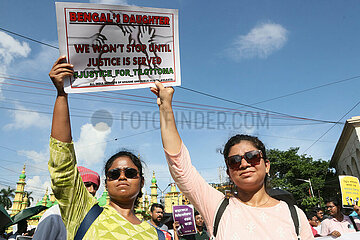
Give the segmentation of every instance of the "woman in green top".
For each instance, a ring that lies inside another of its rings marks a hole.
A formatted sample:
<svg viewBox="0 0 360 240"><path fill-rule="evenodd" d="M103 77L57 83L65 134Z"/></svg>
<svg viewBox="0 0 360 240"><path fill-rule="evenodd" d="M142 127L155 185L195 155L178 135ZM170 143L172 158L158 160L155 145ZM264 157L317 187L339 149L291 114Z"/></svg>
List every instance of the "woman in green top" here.
<svg viewBox="0 0 360 240"><path fill-rule="evenodd" d="M84 218L91 208L97 204L97 200L87 191L83 183L76 167L76 161L74 149L72 142L70 119L67 95L64 90L64 78L73 75L73 65L66 63L66 57L60 57L55 63L50 71L49 75L57 90L57 96L54 108L50 144L50 159L48 164L52 182L52 188L60 207L62 218L67 229L67 239L74 239L77 231ZM134 154L124 151L116 154L109 159L105 165L106 185L107 190L110 197L110 204L104 207L104 209L91 225L88 229L83 239L120 239L125 240L129 239L149 240L158 239L157 230L146 222L142 222L135 216L134 209L135 204L141 193L141 189L144 183L143 171L141 162Z"/></svg>

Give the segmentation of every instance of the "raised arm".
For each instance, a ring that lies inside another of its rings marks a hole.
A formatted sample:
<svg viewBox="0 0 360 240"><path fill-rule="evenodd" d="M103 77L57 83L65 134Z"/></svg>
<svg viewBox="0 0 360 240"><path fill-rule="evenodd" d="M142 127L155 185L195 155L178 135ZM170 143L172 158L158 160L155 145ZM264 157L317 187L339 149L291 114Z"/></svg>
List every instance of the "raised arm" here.
<svg viewBox="0 0 360 240"><path fill-rule="evenodd" d="M160 115L160 122L162 141L164 149L170 154L176 154L180 151L182 142L177 129L173 112L172 105L172 98L175 90L171 87L164 87L161 82L155 81L156 88L151 88L152 92L157 95L157 103L159 107Z"/></svg>
<svg viewBox="0 0 360 240"><path fill-rule="evenodd" d="M73 74L73 65L66 63L66 57L60 57L53 66L49 74L57 90L57 96L54 108L50 144L50 156L48 164L51 180L52 189L59 204L61 215L67 231L67 239L74 239L76 232L84 217L97 202L87 190L76 167L76 160L74 146L72 142L70 120L67 95L64 91L64 79Z"/></svg>
<svg viewBox="0 0 360 240"><path fill-rule="evenodd" d="M73 75L73 65L66 63L66 57L62 56L57 59L52 68L49 75L53 83L57 90L57 96L54 107L52 124L51 135L54 138L60 141L69 143L72 141L70 120L67 95L64 90L64 79L69 76Z"/></svg>
<svg viewBox="0 0 360 240"><path fill-rule="evenodd" d="M184 146L177 130L174 116L172 108L172 99L174 91L173 87L165 87L159 82L155 82L157 88L151 88L152 92L157 95L157 104L159 105L160 115L160 121L162 141L170 172L172 177L180 189L200 213L204 218L210 233L212 233L212 229L214 217L217 208L224 196L223 194L212 187L206 182L191 163L190 155L185 145Z"/></svg>

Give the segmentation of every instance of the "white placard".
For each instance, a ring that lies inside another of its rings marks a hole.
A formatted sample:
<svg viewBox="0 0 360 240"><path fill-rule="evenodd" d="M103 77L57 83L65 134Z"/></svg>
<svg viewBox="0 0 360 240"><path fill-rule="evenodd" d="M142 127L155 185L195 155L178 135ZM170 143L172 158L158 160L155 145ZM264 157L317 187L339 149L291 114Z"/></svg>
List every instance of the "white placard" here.
<svg viewBox="0 0 360 240"><path fill-rule="evenodd" d="M155 80L159 80L166 86L177 86L181 84L178 30L178 11L173 9L165 9L128 6L56 2L56 9L60 54L66 56L69 63L74 64L74 75L65 84L65 91L69 93L103 91L126 89L152 87Z"/></svg>

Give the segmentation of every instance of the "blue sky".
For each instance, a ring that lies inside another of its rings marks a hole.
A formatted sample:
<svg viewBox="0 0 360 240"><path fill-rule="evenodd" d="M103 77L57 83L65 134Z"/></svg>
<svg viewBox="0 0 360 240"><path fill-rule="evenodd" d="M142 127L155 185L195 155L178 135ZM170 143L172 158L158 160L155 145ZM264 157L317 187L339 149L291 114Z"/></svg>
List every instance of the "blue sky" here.
<svg viewBox="0 0 360 240"><path fill-rule="evenodd" d="M180 51L182 86L240 103L295 116L336 122L358 102L359 77L335 84L272 100L274 98L322 85L359 76L360 7L357 1L247 1L238 0L224 1L150 1L113 0L108 2L114 4L124 4L148 7L179 9ZM57 50L25 39L0 30L0 76L6 78L0 78L0 166L1 170L0 187L10 186L14 188L24 162L27 166L28 191L32 191L36 201L42 197L49 182L47 163L52 107L56 96L47 74L58 55ZM283 116L279 119L262 111L198 94L176 87L175 101L187 102L174 104L189 107L177 109L179 122L191 118L193 123L180 129L180 133L192 156L193 163L208 182L219 182L219 168L224 166L222 157L217 150L222 147L230 136L236 133L247 133L257 135L267 147L285 150L291 147L301 147L299 152L310 155L317 159L330 160L343 126L338 124L309 149L307 148L334 124L304 120L295 120ZM80 164L87 166L103 175L103 166L106 159L121 148L133 149L146 163L146 190L148 194L152 170L156 171L159 188L164 189L170 180L162 149L158 124L151 121L152 117L157 120L155 99L147 88L110 93L98 93L91 96L73 93L70 97L73 136ZM0 28L8 30L56 46L58 42L54 1L1 0L0 5ZM91 117L97 110L105 110L111 114L113 120L110 128L101 129L101 122L96 129L91 124ZM359 106L349 113L342 120L358 115ZM223 115L218 111L226 108L240 110ZM131 116L146 121L129 121ZM206 107L185 103L206 104L212 107ZM119 95L119 93L136 95L136 97ZM266 113L259 118L257 112ZM203 111L192 107L208 109ZM253 112L245 114L244 109ZM222 124L225 116L226 124Z"/></svg>

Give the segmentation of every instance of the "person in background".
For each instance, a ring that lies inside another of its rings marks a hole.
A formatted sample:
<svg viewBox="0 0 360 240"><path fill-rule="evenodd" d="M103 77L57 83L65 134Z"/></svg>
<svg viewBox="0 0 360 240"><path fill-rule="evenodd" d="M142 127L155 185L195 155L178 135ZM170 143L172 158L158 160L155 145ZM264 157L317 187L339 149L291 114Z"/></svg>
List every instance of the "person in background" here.
<svg viewBox="0 0 360 240"><path fill-rule="evenodd" d="M154 227L160 230L164 233L166 239L172 239L172 236L170 232L169 231L168 227L164 224L162 222L164 214L164 206L160 204L156 203L153 203L150 208L150 213L151 219L147 221L150 224Z"/></svg>
<svg viewBox="0 0 360 240"><path fill-rule="evenodd" d="M307 212L306 215L313 233L314 237L320 237L316 228L318 227L319 219L318 221L317 213L313 211L309 212Z"/></svg>
<svg viewBox="0 0 360 240"><path fill-rule="evenodd" d="M40 220L33 237L34 240L40 240L44 239L51 240L66 240L66 230L65 226L61 217L60 209L58 203L48 209L40 219ZM98 173L87 168L82 166L78 166L78 170L86 188L93 197L96 193L100 185L100 177Z"/></svg>
<svg viewBox="0 0 360 240"><path fill-rule="evenodd" d="M175 221L173 225L174 229L174 240L208 240L211 238L205 229L205 224L203 218L198 211L195 211L195 220L196 228L197 232L194 234L183 236L177 231L175 230L179 229L180 225L179 222Z"/></svg>
<svg viewBox="0 0 360 240"><path fill-rule="evenodd" d="M163 225L162 221L164 214L164 206L160 204L156 203L153 203L150 208L150 213L151 219L147 221L149 223L155 227L161 230L168 231L168 227L164 224Z"/></svg>
<svg viewBox="0 0 360 240"><path fill-rule="evenodd" d="M354 210L349 216L360 219L360 206L354 205Z"/></svg>
<svg viewBox="0 0 360 240"><path fill-rule="evenodd" d="M330 218L324 220L321 224L321 231L320 235L323 236L328 236L328 235L336 238L341 236L342 234L356 231L356 228L360 230L360 220L358 219L354 219L354 221L356 225L356 227L355 227L350 218L342 213L341 210L342 210L341 203L338 199L330 199L325 202L326 204L325 210L327 210L330 216Z"/></svg>
<svg viewBox="0 0 360 240"><path fill-rule="evenodd" d="M205 229L205 225L203 217L202 217L198 211L196 211L195 214L195 221L197 232L195 235L195 239L198 240L209 240L210 238L209 234L207 232Z"/></svg>
<svg viewBox="0 0 360 240"><path fill-rule="evenodd" d="M329 217L326 215L325 217L324 212L324 211L321 207L317 207L316 209L315 207L315 212L316 210L317 217L319 221L319 226L323 220Z"/></svg>

